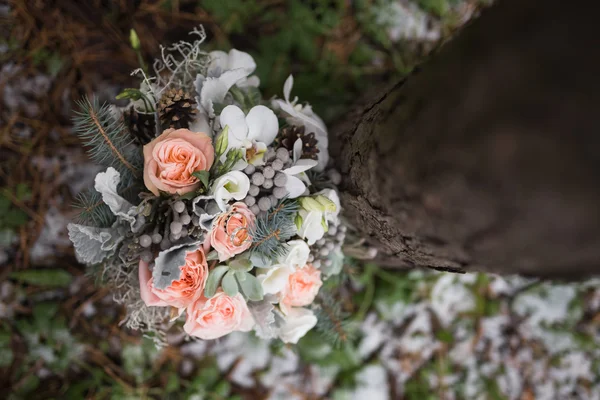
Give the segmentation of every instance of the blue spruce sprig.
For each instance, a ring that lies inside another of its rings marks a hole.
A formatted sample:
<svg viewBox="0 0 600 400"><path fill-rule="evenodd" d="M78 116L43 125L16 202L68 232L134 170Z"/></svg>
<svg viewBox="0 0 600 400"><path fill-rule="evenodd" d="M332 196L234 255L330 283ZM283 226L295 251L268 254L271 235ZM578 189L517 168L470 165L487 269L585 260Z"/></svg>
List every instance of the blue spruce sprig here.
<svg viewBox="0 0 600 400"><path fill-rule="evenodd" d="M96 99L90 101L87 97L76 103L79 109L73 119L75 131L88 149L88 154L94 162L106 167L114 167L121 175L121 185L128 186L142 177L143 158L139 147L135 145L124 124L116 119L113 115L108 104L99 105Z"/></svg>
<svg viewBox="0 0 600 400"><path fill-rule="evenodd" d="M294 219L299 207L297 201L288 199L282 199L274 206L256 219L256 221L250 232L253 240L251 251L261 256L266 259L271 259L285 256L288 251L286 241L292 238L296 233L296 227L294 223Z"/></svg>
<svg viewBox="0 0 600 400"><path fill-rule="evenodd" d="M79 224L103 228L112 226L116 218L107 205L103 202L100 194L94 190L90 189L78 194L73 205L73 206L79 210L79 213L76 220Z"/></svg>

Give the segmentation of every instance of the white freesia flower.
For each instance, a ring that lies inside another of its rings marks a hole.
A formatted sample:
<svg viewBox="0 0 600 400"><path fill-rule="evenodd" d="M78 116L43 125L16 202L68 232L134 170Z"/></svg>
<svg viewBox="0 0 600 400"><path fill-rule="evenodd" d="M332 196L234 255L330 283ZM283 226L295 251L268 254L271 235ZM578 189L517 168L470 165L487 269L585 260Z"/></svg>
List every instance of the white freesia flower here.
<svg viewBox="0 0 600 400"><path fill-rule="evenodd" d="M210 60L207 70L207 76L200 74L197 75L195 83L196 92L200 94L197 99L199 111L210 118L215 117L214 107L214 103L222 103L225 99L227 93L235 84L239 87L259 86L259 79L255 76L250 76L256 68L256 64L252 57L247 53L233 49L228 53L217 51L209 53Z"/></svg>
<svg viewBox="0 0 600 400"><path fill-rule="evenodd" d="M317 140L317 148L319 149L317 170L322 171L325 169L329 158L328 151L328 134L326 126L320 117L314 113L310 105L305 105L297 104L297 97L290 101L290 96L293 85L293 77L291 74L287 79L284 85L284 95L285 101L280 99L273 99L272 106L276 109L281 109L287 116L287 122L296 126L304 126L307 133L314 132Z"/></svg>
<svg viewBox="0 0 600 400"><path fill-rule="evenodd" d="M312 245L318 240L322 238L326 231L326 227L323 221L323 212L317 211L307 211L302 209L299 211L299 215L302 219L302 223L298 229L298 235L303 238L307 241L308 245Z"/></svg>
<svg viewBox="0 0 600 400"><path fill-rule="evenodd" d="M338 217L341 207L338 193L332 189L325 189L309 197L303 197L299 200L301 207L298 213L297 226L299 236L306 239L309 245L313 245L318 240L322 238L324 234L328 229L328 223L338 223Z"/></svg>
<svg viewBox="0 0 600 400"><path fill-rule="evenodd" d="M333 211L326 210L324 213L325 220L332 223L337 224L339 221L339 214L341 210L341 205L340 201L339 196L336 190L332 189L325 189L321 191L314 194L314 196L320 195L324 196L330 200L335 204L335 210Z"/></svg>
<svg viewBox="0 0 600 400"><path fill-rule="evenodd" d="M287 254L284 257L280 257L280 263L288 266L294 269L301 268L307 264L310 253L310 249L307 243L303 240L292 240L287 242L288 250Z"/></svg>
<svg viewBox="0 0 600 400"><path fill-rule="evenodd" d="M296 198L306 193L307 185L311 183L305 172L310 169L317 166L318 162L316 160L308 159L300 159L302 151L302 140L298 139L294 144L293 151L292 166L281 171L286 174L288 179L287 179L285 187L288 193L288 198Z"/></svg>
<svg viewBox="0 0 600 400"><path fill-rule="evenodd" d="M228 149L233 148L240 148L248 150L254 149L254 151L248 153L253 155L245 161L255 165L260 165L268 145L272 143L276 136L279 130L279 126L277 118L272 110L264 106L260 105L253 107L246 116L243 111L238 107L234 105L230 105L224 108L220 116L220 122L222 127L228 126Z"/></svg>
<svg viewBox="0 0 600 400"><path fill-rule="evenodd" d="M213 51L209 53L210 60L211 60L207 68L208 76L215 76L225 71L242 69L246 74L244 77L237 81L236 85L240 87L246 87L248 86L259 87L260 81L256 75L250 76L256 70L256 63L250 54L233 49L227 53L220 51Z"/></svg>
<svg viewBox="0 0 600 400"><path fill-rule="evenodd" d="M228 208L227 202L232 199L241 200L246 197L250 186L250 182L248 176L242 172L238 171L230 171L215 180L211 188L211 194L214 195L215 200L219 207L224 212L226 212Z"/></svg>
<svg viewBox="0 0 600 400"><path fill-rule="evenodd" d="M279 337L283 342L296 344L303 336L315 326L317 322L317 318L311 310L304 308L290 308L285 316L283 325L279 328L277 333Z"/></svg>
<svg viewBox="0 0 600 400"><path fill-rule="evenodd" d="M265 294L277 294L281 292L285 287L288 281L289 276L293 273L293 269L287 265L283 264L277 264L257 276L257 278L261 284Z"/></svg>

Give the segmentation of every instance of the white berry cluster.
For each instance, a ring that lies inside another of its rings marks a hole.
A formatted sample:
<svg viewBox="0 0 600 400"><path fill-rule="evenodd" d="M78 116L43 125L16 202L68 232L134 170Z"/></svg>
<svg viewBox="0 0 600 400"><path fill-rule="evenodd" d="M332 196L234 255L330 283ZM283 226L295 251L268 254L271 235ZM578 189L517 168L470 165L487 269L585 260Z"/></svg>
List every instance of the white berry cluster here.
<svg viewBox="0 0 600 400"><path fill-rule="evenodd" d="M288 149L281 147L276 150L271 147L267 149L264 158L265 164L258 167L250 164L244 169L244 173L250 178L250 185L247 196L243 200L253 213L257 215L268 210L289 194L285 187L289 177L282 171L291 165L292 161L290 157L290 153Z"/></svg>

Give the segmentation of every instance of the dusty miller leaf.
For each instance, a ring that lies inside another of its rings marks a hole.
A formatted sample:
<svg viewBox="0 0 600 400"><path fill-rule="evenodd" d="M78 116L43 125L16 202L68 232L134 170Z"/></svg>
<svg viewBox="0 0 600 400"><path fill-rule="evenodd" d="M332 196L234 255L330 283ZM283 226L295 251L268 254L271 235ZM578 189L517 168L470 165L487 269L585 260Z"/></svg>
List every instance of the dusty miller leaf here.
<svg viewBox="0 0 600 400"><path fill-rule="evenodd" d="M263 339L267 339L276 337L276 329L274 309L272 302L276 302L278 300L273 296L268 296L260 301L248 301L247 304L250 312L256 324L254 329L255 329L257 336Z"/></svg>
<svg viewBox="0 0 600 400"><path fill-rule="evenodd" d="M76 257L80 262L88 264L97 264L106 258L111 255L123 238L118 232L116 228L101 228L91 227L70 223L67 227L70 240L74 245Z"/></svg>
<svg viewBox="0 0 600 400"><path fill-rule="evenodd" d="M136 220L135 216L137 213L136 208L130 203L118 194L117 189L120 179L120 173L112 167L108 167L106 172L101 172L96 175L94 189L102 195L103 202L108 205L114 215L128 222L133 227Z"/></svg>
<svg viewBox="0 0 600 400"><path fill-rule="evenodd" d="M180 267L185 264L185 258L188 252L196 251L201 244L201 242L190 242L177 245L163 251L161 251L155 261L155 265L152 273L154 286L158 289L164 289L171 285L172 281L179 279L181 272Z"/></svg>

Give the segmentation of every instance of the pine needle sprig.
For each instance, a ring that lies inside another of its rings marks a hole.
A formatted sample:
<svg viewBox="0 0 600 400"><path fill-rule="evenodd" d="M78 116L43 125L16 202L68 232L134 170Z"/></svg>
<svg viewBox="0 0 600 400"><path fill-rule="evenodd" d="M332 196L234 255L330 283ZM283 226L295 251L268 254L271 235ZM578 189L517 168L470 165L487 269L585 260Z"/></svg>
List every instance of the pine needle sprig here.
<svg viewBox="0 0 600 400"><path fill-rule="evenodd" d="M111 166L121 173L121 182L130 182L142 177L142 158L141 149L135 145L124 124L115 119L108 104L99 105L96 99L90 101L87 97L77 102L79 109L73 119L75 131L88 149L88 154L93 161L103 166Z"/></svg>
<svg viewBox="0 0 600 400"><path fill-rule="evenodd" d="M316 330L322 334L323 338L333 345L337 346L343 343L353 340L355 332L352 328L352 322L350 319L350 314L342 309L342 303L335 298L330 292L324 291L320 291L313 308L314 313L318 320Z"/></svg>
<svg viewBox="0 0 600 400"><path fill-rule="evenodd" d="M299 207L297 201L288 199L282 199L273 207L264 214L258 217L250 232L253 242L251 248L252 252L257 253L265 258L282 257L286 255L288 250L286 242L288 240L296 234L296 227L294 223L294 219Z"/></svg>
<svg viewBox="0 0 600 400"><path fill-rule="evenodd" d="M112 226L116 218L107 205L103 202L100 194L94 190L90 189L77 195L73 206L80 211L76 219L79 224L103 228Z"/></svg>

